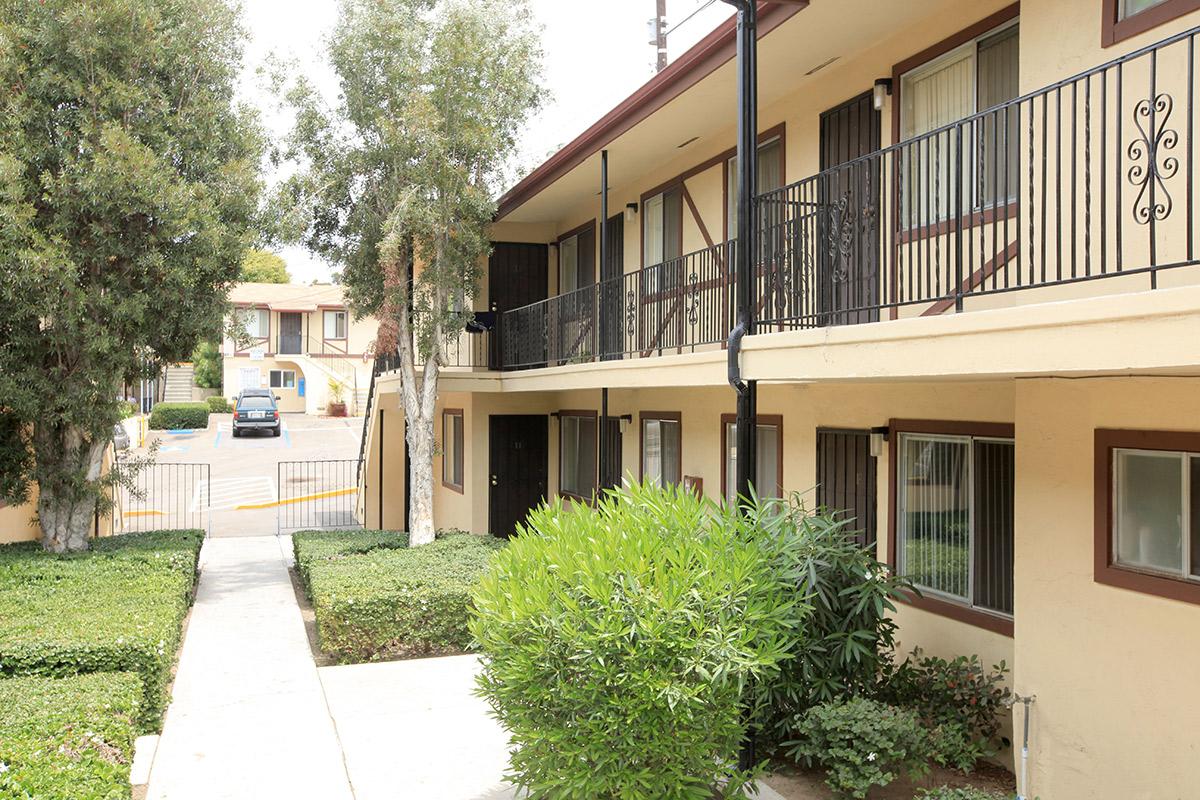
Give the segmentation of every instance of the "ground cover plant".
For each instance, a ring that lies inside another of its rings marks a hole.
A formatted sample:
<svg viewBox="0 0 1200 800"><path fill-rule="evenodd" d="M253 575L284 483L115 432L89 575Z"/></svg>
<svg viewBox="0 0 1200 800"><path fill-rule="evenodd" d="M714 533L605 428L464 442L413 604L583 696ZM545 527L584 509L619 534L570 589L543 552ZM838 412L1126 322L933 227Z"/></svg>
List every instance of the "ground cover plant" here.
<svg viewBox="0 0 1200 800"><path fill-rule="evenodd" d="M159 430L201 429L207 427L210 410L208 404L204 402L189 402L185 403L159 403L154 406L150 414L149 425L150 429Z"/></svg>
<svg viewBox="0 0 1200 800"><path fill-rule="evenodd" d="M503 540L458 532L441 532L429 546L409 549L406 535L387 532L303 532L294 537L297 571L314 608L319 646L342 664L464 652L470 647L471 637L467 627L472 589L493 554L504 546Z"/></svg>
<svg viewBox="0 0 1200 800"><path fill-rule="evenodd" d="M594 507L554 504L537 510L505 551L498 554L477 588L471 628L483 656L479 690L511 733L510 779L535 797L559 800L613 800L617 798L655 798L659 800L709 800L714 796L743 797L750 774L737 769L737 754L759 692L751 688L769 683L801 640L801 628L809 610L795 590L799 579L795 528L788 515L762 505L746 518L682 490L635 485L605 495Z"/></svg>
<svg viewBox="0 0 1200 800"><path fill-rule="evenodd" d="M138 674L143 688L138 711L139 729L148 732L158 729L167 698L167 687L180 639L183 621L193 596L202 531L175 531L134 534L95 540L90 552L61 556L44 553L34 542L0 546L0 677L30 675L58 677L89 673L126 671Z"/></svg>
<svg viewBox="0 0 1200 800"><path fill-rule="evenodd" d="M0 678L0 797L46 800L128 800L130 794L129 774L142 695L142 679L134 673L107 672L59 678L33 676Z"/></svg>

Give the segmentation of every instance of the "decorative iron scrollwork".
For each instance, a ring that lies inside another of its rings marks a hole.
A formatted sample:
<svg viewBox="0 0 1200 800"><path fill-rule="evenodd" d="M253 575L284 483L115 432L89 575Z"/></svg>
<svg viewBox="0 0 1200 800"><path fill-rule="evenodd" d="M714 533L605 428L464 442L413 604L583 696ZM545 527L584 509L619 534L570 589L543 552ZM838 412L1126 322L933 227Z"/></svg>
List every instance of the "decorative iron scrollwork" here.
<svg viewBox="0 0 1200 800"><path fill-rule="evenodd" d="M1133 111L1133 119L1140 136L1128 145L1127 154L1133 163L1127 173L1128 180L1138 189L1133 208L1135 220L1140 224L1148 224L1152 221L1163 221L1170 215L1173 203L1165 182L1175 176L1179 167L1179 158L1165 154L1176 147L1179 137L1178 131L1167 126L1174 106L1170 94L1160 93L1152 99L1146 98L1137 103Z"/></svg>
<svg viewBox="0 0 1200 800"><path fill-rule="evenodd" d="M635 333L636 309L636 295L634 289L629 289L627 293L626 304L626 332L628 340L633 340Z"/></svg>
<svg viewBox="0 0 1200 800"><path fill-rule="evenodd" d="M689 324L693 327L697 324L698 320L699 296L699 278L696 272L693 270L690 275L688 282L689 286L688 315Z"/></svg>

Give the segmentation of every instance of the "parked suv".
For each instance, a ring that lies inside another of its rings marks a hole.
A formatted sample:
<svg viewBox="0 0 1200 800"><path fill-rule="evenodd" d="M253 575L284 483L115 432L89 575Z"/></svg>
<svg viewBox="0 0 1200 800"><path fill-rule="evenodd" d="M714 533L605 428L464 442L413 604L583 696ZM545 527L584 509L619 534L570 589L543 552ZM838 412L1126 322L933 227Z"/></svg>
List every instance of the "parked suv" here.
<svg viewBox="0 0 1200 800"><path fill-rule="evenodd" d="M244 394L239 396L233 417L233 436L236 438L241 436L243 432L257 430L270 430L273 436L278 437L281 432L281 422L276 400L272 395Z"/></svg>

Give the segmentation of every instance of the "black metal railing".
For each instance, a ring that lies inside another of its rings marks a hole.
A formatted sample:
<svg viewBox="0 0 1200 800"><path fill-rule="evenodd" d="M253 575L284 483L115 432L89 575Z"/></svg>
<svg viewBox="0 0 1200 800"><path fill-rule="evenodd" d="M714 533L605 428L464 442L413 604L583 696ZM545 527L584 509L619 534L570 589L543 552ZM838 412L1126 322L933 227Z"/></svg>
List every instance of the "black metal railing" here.
<svg viewBox="0 0 1200 800"><path fill-rule="evenodd" d="M503 369L524 369L614 358L634 358L693 351L698 347L724 341L732 324L732 285L733 242L727 242L503 313L500 319L500 362Z"/></svg>
<svg viewBox="0 0 1200 800"><path fill-rule="evenodd" d="M1112 284L1114 292L1156 288L1161 270L1196 264L1194 208L1195 40L1200 29L1193 29L1039 90L758 197L762 251L757 285L760 331L870 322L888 317L934 314L986 306L981 298L1116 276L1143 275L1147 280ZM1067 296L1039 290L1028 301Z"/></svg>
<svg viewBox="0 0 1200 800"><path fill-rule="evenodd" d="M197 463L152 463L131 466L128 479L114 489L113 527L114 533L124 533L168 529L199 529L211 533L211 469L209 464Z"/></svg>
<svg viewBox="0 0 1200 800"><path fill-rule="evenodd" d="M358 477L361 472L361 460L342 459L338 460L284 461L277 464L278 503L277 508L277 533L311 529L340 529L361 527L362 523L356 516L357 495L359 491Z"/></svg>

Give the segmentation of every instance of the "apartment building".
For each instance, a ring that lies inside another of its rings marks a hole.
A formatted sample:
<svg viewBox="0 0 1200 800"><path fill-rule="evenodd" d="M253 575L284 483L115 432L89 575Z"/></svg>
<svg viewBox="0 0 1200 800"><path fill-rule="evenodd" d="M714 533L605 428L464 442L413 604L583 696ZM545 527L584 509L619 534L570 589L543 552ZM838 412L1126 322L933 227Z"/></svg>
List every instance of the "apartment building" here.
<svg viewBox="0 0 1200 800"><path fill-rule="evenodd" d="M341 385L348 413L360 413L365 406L373 366L369 354L379 327L373 318L354 319L345 302L342 287L330 284L289 284L243 283L235 285L229 294L235 317L226 329L245 331L242 337L225 336L222 344L224 392L232 399L243 388L272 388L283 412L327 413L331 381Z"/></svg>
<svg viewBox="0 0 1200 800"><path fill-rule="evenodd" d="M742 344L741 374L758 382L757 487L760 494L792 493L847 515L862 542L922 589L897 614L903 647L1007 662L1015 692L1037 696L1030 709L1029 795L1050 798L1179 798L1195 796L1200 782L1200 703L1194 690L1200 656L1200 271L1196 254L1196 51L1200 3L1193 0L906 0L814 0L806 6L761 3L759 31L759 144L754 275L757 328ZM507 536L542 497L587 498L625 475L686 485L715 498L729 497L736 464L735 395L727 383L726 339L733 324L735 45L733 22L720 27L511 189L500 201L486 277L475 307L495 322L442 376L436 525ZM368 526L404 527L404 428L394 363L380 361L367 431L362 509ZM606 151L608 218L601 214L601 159Z"/></svg>

